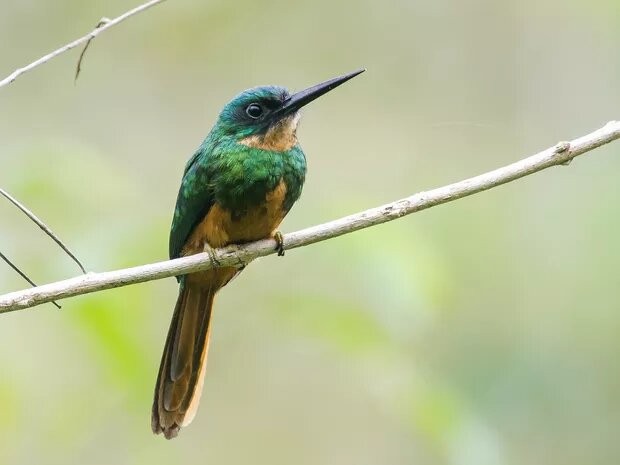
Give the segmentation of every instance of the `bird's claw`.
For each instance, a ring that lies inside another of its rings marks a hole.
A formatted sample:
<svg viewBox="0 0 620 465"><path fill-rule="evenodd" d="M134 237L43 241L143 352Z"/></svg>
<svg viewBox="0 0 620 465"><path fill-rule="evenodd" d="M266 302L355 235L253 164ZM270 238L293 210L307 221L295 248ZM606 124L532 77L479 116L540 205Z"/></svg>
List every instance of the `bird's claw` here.
<svg viewBox="0 0 620 465"><path fill-rule="evenodd" d="M283 256L285 255L284 244L284 239L282 234L280 231L276 231L274 235L274 238L277 244L275 250L277 251L278 255L279 256Z"/></svg>
<svg viewBox="0 0 620 465"><path fill-rule="evenodd" d="M204 245L204 250L209 256L211 263L217 267L221 266L221 262L218 259L215 253L215 250L207 244Z"/></svg>

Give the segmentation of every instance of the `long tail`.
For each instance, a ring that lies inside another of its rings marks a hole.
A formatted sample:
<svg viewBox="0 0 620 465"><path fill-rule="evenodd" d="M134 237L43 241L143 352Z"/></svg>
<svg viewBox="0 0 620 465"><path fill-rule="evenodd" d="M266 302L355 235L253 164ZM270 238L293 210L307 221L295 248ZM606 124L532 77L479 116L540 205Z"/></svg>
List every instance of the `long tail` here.
<svg viewBox="0 0 620 465"><path fill-rule="evenodd" d="M155 389L152 411L152 429L155 434L163 433L167 439L175 438L181 427L188 425L194 418L200 400L204 379L210 330L210 322L214 297L217 288L208 284L187 281L182 283L164 349Z"/></svg>

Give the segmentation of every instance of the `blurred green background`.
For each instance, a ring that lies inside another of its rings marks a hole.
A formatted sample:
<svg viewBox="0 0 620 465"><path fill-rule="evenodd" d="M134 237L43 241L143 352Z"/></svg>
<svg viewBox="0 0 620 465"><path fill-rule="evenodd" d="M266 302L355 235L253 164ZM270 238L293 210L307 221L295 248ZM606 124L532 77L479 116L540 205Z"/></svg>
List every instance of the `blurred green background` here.
<svg viewBox="0 0 620 465"><path fill-rule="evenodd" d="M49 305L0 317L0 464L140 464L144 463L291 464L553 464L616 463L620 460L619 263L620 206L617 201L620 145L616 143L574 161L569 167L554 168L500 188L381 226L254 263L218 299L204 396L195 422L170 443L150 432L152 390L176 294L176 281L169 279L68 300L60 312ZM234 0L171 0L102 35L91 45L78 85L72 82L78 51L67 54L0 89L0 183L48 222L91 270L103 271L166 259L171 215L183 166L208 131L223 104L242 89L260 84L280 84L296 90L365 65L369 72L307 108L299 133L310 167L304 194L282 227L292 231L498 167L618 118L620 13L617 1L363 0L297 2ZM0 0L0 67L2 75L89 31L102 16L113 17L136 5L138 1ZM41 283L76 275L78 270L45 235L5 201L0 201L0 248ZM0 267L0 293L23 288L24 283L4 265Z"/></svg>

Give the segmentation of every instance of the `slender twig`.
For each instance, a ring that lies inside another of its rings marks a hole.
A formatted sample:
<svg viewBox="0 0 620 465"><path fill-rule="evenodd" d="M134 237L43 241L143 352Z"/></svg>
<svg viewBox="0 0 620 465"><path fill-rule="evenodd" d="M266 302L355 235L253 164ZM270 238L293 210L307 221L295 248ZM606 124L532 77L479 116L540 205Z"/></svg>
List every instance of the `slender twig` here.
<svg viewBox="0 0 620 465"><path fill-rule="evenodd" d="M10 75L0 81L0 88L13 82L21 75L37 67L78 46L89 42L100 34L124 21L129 18L165 1L166 0L151 0L115 18L96 28L84 36L57 49L29 64L12 72Z"/></svg>
<svg viewBox="0 0 620 465"><path fill-rule="evenodd" d="M82 62L89 47L94 37L90 37L87 41L84 47L81 52L76 65L76 70L74 78L74 83L76 83L81 71ZM103 17L98 23L95 27L95 29L98 29L110 22L109 18Z"/></svg>
<svg viewBox="0 0 620 465"><path fill-rule="evenodd" d="M613 121L598 130L569 142L561 142L550 148L529 157L495 170L439 188L419 193L403 199L336 220L284 235L284 248L288 250L332 238L400 218L406 215L465 197L515 180L553 166L565 165L576 157L620 138L620 122ZM0 296L0 313L28 308L50 301L148 281L200 271L219 266L242 266L259 257L273 254L276 250L276 241L271 239L213 251L212 255L206 252L173 260L102 273L89 273L82 276Z"/></svg>
<svg viewBox="0 0 620 465"><path fill-rule="evenodd" d="M12 269L16 272L26 281L34 287L38 286L16 265L5 255L1 252L0 253L0 259L4 260ZM60 305L53 301L52 302L58 309L62 309Z"/></svg>
<svg viewBox="0 0 620 465"><path fill-rule="evenodd" d="M87 273L81 262L77 258L51 229L32 212L25 206L3 189L0 187L0 194L10 201L35 223L51 238L66 252L80 268L83 273Z"/></svg>

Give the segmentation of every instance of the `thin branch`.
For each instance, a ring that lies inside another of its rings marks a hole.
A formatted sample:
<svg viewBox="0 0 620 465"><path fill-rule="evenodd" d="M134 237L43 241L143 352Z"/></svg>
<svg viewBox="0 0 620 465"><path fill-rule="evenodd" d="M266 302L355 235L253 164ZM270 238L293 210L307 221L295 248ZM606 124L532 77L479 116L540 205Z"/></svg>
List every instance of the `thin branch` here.
<svg viewBox="0 0 620 465"><path fill-rule="evenodd" d="M26 281L34 287L38 286L18 267L5 255L1 252L0 253L0 258L4 261L16 272ZM61 309L61 306L55 302L51 302L59 309Z"/></svg>
<svg viewBox="0 0 620 465"><path fill-rule="evenodd" d="M573 158L620 138L620 122L612 121L602 128L589 134L569 142L561 142L548 149L509 165L450 185L419 193L403 199L336 220L284 235L285 250L297 248L400 218L406 215L465 197L518 179L550 167L569 163ZM153 280L205 270L217 266L241 266L257 258L275 253L275 240L264 240L244 245L215 250L213 254L203 253L168 261L102 273L91 273L70 279L0 296L0 313L28 308L50 301Z"/></svg>
<svg viewBox="0 0 620 465"><path fill-rule="evenodd" d="M11 202L35 223L51 238L64 250L66 254L70 256L73 260L80 268L83 273L87 273L81 262L77 258L60 239L59 237L54 234L52 230L31 211L25 206L3 189L0 187L0 194Z"/></svg>
<svg viewBox="0 0 620 465"><path fill-rule="evenodd" d="M16 70L8 76L0 81L0 88L12 83L21 75L37 67L82 44L89 42L105 31L119 24L129 18L165 1L166 0L151 0L107 22L103 25L96 28L86 35L53 51L33 62L23 67Z"/></svg>
<svg viewBox="0 0 620 465"><path fill-rule="evenodd" d="M87 41L84 47L81 52L76 65L76 69L74 79L74 83L77 83L77 78L78 80L80 74L83 60L91 42L95 38L91 36ZM94 29L99 29L111 21L109 18L103 17L97 24Z"/></svg>

